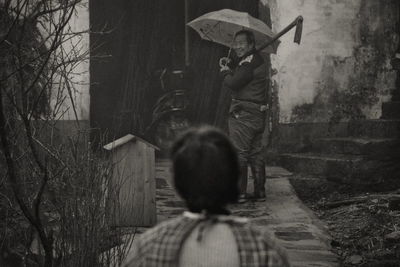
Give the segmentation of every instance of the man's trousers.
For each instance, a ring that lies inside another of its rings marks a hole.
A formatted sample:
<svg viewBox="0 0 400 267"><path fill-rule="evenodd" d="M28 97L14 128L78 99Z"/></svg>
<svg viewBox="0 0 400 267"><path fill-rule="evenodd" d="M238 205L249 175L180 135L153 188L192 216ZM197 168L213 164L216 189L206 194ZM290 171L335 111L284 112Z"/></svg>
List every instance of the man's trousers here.
<svg viewBox="0 0 400 267"><path fill-rule="evenodd" d="M265 124L265 113L254 108L241 105L231 107L228 125L230 138L237 151L242 174L240 180L240 193L245 195L247 188L247 164L249 164L254 178L254 191L255 195L265 194L265 157L263 151L262 140Z"/></svg>

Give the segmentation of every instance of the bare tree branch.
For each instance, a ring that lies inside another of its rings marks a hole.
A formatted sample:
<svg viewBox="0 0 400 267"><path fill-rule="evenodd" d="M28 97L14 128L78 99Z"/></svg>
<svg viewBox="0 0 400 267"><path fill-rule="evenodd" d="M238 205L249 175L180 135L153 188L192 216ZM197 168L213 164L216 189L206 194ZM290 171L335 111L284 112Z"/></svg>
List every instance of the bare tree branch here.
<svg viewBox="0 0 400 267"><path fill-rule="evenodd" d="M19 9L18 9L14 18L8 30L5 35L4 35L0 41L0 45L4 42L6 41L14 27L19 20L19 17L25 5L25 4L29 1L25 0L23 6ZM11 0L5 4L5 9L7 10L11 1Z"/></svg>
<svg viewBox="0 0 400 267"><path fill-rule="evenodd" d="M35 227L38 232L39 236L46 251L52 251L52 246L47 243L48 239L40 220L36 219L32 213L31 213L21 197L20 188L19 190L17 179L17 173L15 167L13 157L12 159L9 143L7 136L7 130L5 127L5 121L3 102L3 98L1 84L0 87L0 137L5 158L6 161L9 180L11 182L11 186L14 193L14 196L21 210L30 223ZM48 266L52 266L52 261L50 258L50 262ZM51 255L47 256L47 257L51 257Z"/></svg>
<svg viewBox="0 0 400 267"><path fill-rule="evenodd" d="M75 7L79 2L80 4L81 0L76 0L70 3L62 4L54 8L48 9L44 9L41 11L36 12L38 13L32 13L31 18L36 19L41 16L48 14L56 13L57 12L61 10L64 10L68 8Z"/></svg>

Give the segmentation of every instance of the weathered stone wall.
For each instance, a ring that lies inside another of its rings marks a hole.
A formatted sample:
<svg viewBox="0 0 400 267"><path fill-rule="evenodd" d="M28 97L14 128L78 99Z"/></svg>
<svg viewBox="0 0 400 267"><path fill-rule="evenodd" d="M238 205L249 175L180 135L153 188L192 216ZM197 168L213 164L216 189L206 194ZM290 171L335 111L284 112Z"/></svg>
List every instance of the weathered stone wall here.
<svg viewBox="0 0 400 267"><path fill-rule="evenodd" d="M280 122L335 122L343 119L356 118L375 119L381 117L381 103L390 100L390 91L394 89L395 85L396 72L391 67L390 60L395 53L399 39L398 33L399 9L400 2L396 0L293 0L261 0L269 5L271 9L272 23L274 30L278 32L300 14L304 17L303 37L300 46L293 42L294 30L282 37L282 42L276 55L272 55L272 66L279 72L273 78L279 91Z"/></svg>

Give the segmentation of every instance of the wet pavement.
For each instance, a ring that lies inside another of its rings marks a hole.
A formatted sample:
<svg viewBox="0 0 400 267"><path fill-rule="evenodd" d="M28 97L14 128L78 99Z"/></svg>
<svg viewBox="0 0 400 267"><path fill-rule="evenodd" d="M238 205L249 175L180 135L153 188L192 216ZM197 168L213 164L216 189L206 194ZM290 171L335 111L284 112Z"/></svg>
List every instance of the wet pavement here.
<svg viewBox="0 0 400 267"><path fill-rule="evenodd" d="M316 217L297 197L288 179L292 174L285 169L278 167L267 167L267 199L263 202L248 202L241 204L236 204L229 207L234 215L251 218L252 222L262 231L268 230L273 232L275 236L282 245L287 248L290 260L294 266L320 266L326 267L339 266L338 258L330 249L330 238L326 231L325 225L320 221ZM185 208L184 203L175 193L173 189L171 180L170 163L167 161L157 161L156 166L156 192L157 218L158 222L171 218L182 213ZM252 192L252 179L249 179L249 192Z"/></svg>

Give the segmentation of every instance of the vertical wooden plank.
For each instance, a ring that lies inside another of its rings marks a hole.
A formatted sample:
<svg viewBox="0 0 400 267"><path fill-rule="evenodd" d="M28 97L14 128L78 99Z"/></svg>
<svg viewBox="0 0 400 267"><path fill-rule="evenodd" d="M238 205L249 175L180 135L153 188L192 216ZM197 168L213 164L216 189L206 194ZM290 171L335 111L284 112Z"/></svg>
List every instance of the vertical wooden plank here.
<svg viewBox="0 0 400 267"><path fill-rule="evenodd" d="M126 195L128 192L134 194L133 189L129 184L129 177L132 171L133 171L133 167L127 163L130 157L131 149L129 149L130 143L124 145L119 149L121 154L121 158L119 164L119 180L118 187L119 209L120 210L119 215L119 226L125 226L127 218L126 210L130 208L126 206L127 204Z"/></svg>
<svg viewBox="0 0 400 267"><path fill-rule="evenodd" d="M142 204L143 212L143 221L144 223L148 223L148 209L147 200L148 196L147 191L147 187L149 172L149 163L147 159L147 150L148 146L145 144L141 143L141 147L143 150L142 160L143 164L143 178L142 176L144 191L143 200Z"/></svg>
<svg viewBox="0 0 400 267"><path fill-rule="evenodd" d="M144 154L145 144L139 141L135 142L135 148L137 153L135 155L135 162L136 170L134 178L135 182L136 190L136 194L135 199L134 208L135 223L138 225L143 226L144 210L144 199L145 195L144 188L144 181L145 169Z"/></svg>
<svg viewBox="0 0 400 267"><path fill-rule="evenodd" d="M144 203L144 223L150 226L156 224L156 220L155 185L155 171L154 148L150 147L151 146L146 145L144 158L145 166L146 172L145 170L144 181L145 194Z"/></svg>
<svg viewBox="0 0 400 267"><path fill-rule="evenodd" d="M120 169L119 162L119 149L117 150L113 150L111 151L112 163L112 168L113 168L111 181L110 183L110 187L108 190L108 207L110 210L111 218L110 216L111 221L114 214L115 220L110 223L117 225L119 224L119 211L120 213L119 206L120 208L118 194L119 167ZM113 202L117 200L118 201L117 203Z"/></svg>
<svg viewBox="0 0 400 267"><path fill-rule="evenodd" d="M126 211L130 208L126 206L128 202L133 201L128 197L135 194L134 189L134 185L131 184L130 178L134 169L132 165L128 163L132 160L132 154L131 143L126 144L126 145L119 147L115 153L117 154L117 164L116 168L117 176L116 174L115 184L118 201L117 214L118 218L118 226L126 225L127 221L127 216Z"/></svg>
<svg viewBox="0 0 400 267"><path fill-rule="evenodd" d="M149 223L154 226L157 222L156 209L156 185L155 158L155 149L151 147L148 147L149 151L150 172L149 178L149 182L148 186L149 186L148 190L149 194L149 203L150 209L149 207L150 214L150 218Z"/></svg>
<svg viewBox="0 0 400 267"><path fill-rule="evenodd" d="M110 187L108 191L109 193L108 199L110 211L111 214L115 215L115 221L111 223L118 225L119 225L120 221L120 218L121 208L119 196L120 192L119 193L121 186L120 187L121 174L122 170L123 170L121 162L122 158L121 156L122 154L121 148L117 148L119 149L112 150L112 158L113 170L111 182L111 189Z"/></svg>
<svg viewBox="0 0 400 267"><path fill-rule="evenodd" d="M142 226L143 222L143 183L143 150L139 142L130 142L130 152L129 163L132 167L132 171L129 178L129 186L125 190L130 191L126 193L126 197L124 201L126 207L125 210L125 214L126 218L125 223L126 226Z"/></svg>

